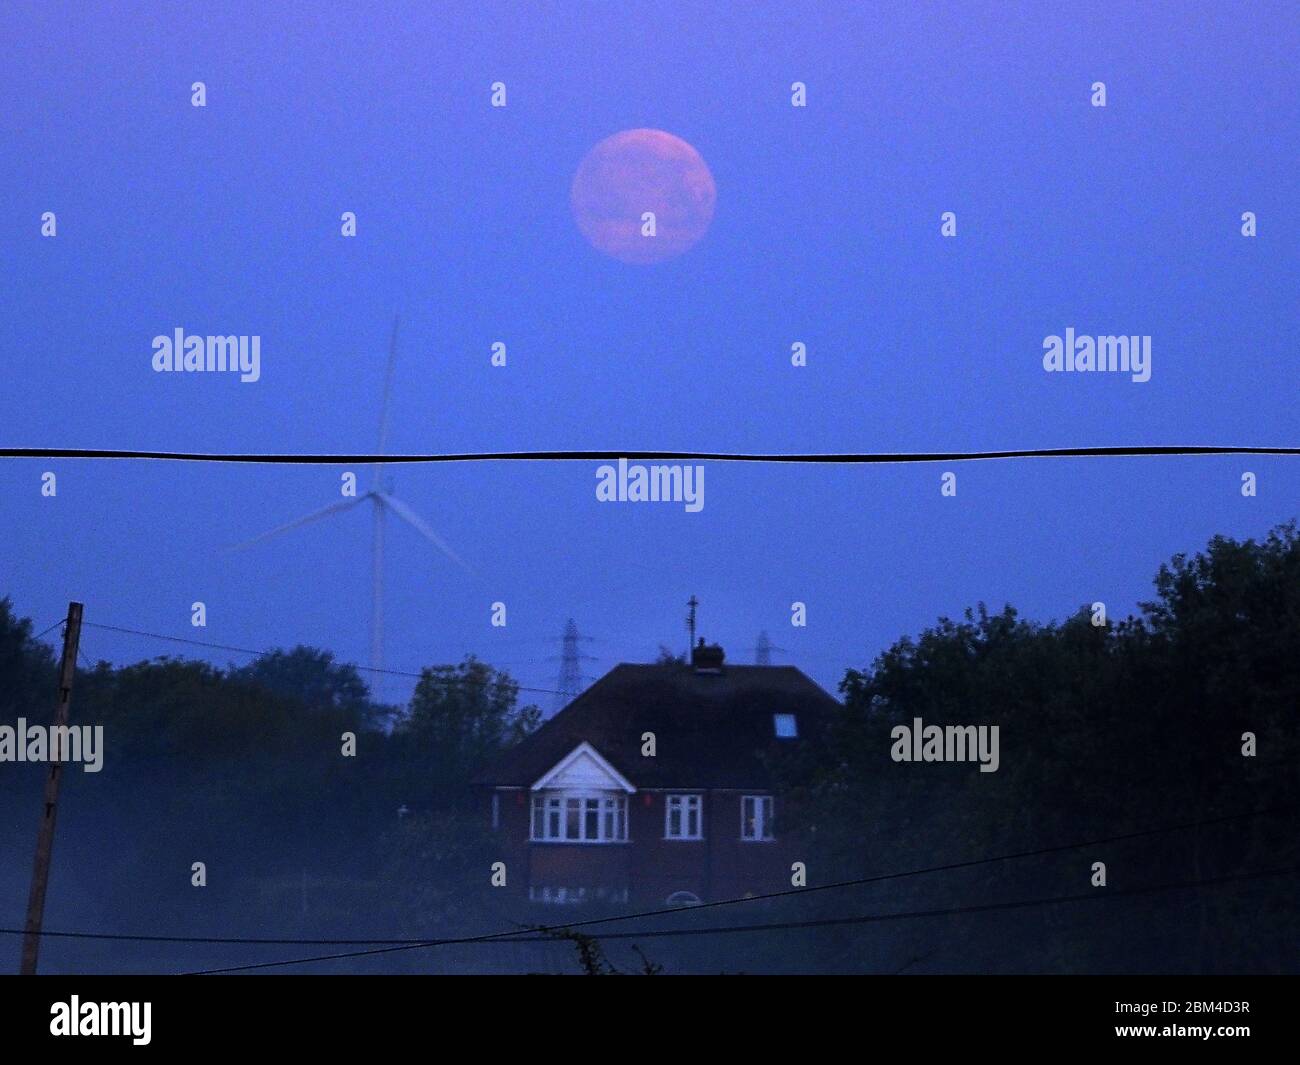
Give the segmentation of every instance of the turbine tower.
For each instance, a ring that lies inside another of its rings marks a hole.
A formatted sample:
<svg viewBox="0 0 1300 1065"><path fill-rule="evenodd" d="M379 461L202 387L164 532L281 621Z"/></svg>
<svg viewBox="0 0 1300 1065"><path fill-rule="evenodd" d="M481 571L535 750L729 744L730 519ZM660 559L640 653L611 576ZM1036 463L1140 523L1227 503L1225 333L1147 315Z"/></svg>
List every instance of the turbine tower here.
<svg viewBox="0 0 1300 1065"><path fill-rule="evenodd" d="M385 453L389 419L390 400L397 346L398 321L395 317L391 338L383 391L378 447L372 473L371 489L362 495L327 506L237 545L231 550L241 550L278 535L348 510L368 501L372 506L372 595L370 665L372 670L379 671L383 669L383 569L386 514L390 511L465 571L470 572L468 567L421 517L392 493L391 485L382 483L382 457Z"/></svg>

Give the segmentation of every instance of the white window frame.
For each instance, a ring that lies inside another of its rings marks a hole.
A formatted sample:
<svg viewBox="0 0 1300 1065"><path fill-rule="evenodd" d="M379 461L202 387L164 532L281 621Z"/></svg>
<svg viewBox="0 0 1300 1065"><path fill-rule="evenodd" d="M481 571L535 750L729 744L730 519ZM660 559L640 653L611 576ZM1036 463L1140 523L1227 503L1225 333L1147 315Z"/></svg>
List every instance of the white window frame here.
<svg viewBox="0 0 1300 1065"><path fill-rule="evenodd" d="M664 840L697 841L703 839L703 796L698 793L683 793L665 795ZM674 812L679 813L679 829L675 834L672 830L672 821ZM695 832L690 831L692 816L693 815Z"/></svg>
<svg viewBox="0 0 1300 1065"><path fill-rule="evenodd" d="M767 842L776 841L773 830L774 816L774 796L770 795L742 795L740 805L741 827L741 840L747 842ZM752 808L753 817L749 816ZM751 832L751 819L753 823Z"/></svg>
<svg viewBox="0 0 1300 1065"><path fill-rule="evenodd" d="M574 887L543 885L529 885L529 900L537 903L578 905L591 901L616 902L627 903L628 897L628 888L586 887Z"/></svg>
<svg viewBox="0 0 1300 1065"><path fill-rule="evenodd" d="M604 791L554 790L534 791L530 813L530 842L585 844L607 844L627 842L628 805L626 795L620 792Z"/></svg>

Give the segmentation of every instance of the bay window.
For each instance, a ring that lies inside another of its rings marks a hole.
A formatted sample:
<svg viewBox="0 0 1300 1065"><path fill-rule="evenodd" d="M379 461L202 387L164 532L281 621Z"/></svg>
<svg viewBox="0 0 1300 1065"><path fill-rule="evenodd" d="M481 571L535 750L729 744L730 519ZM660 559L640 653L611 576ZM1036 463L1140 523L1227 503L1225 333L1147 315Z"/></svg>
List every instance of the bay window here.
<svg viewBox="0 0 1300 1065"><path fill-rule="evenodd" d="M532 801L531 841L602 843L623 842L627 840L627 799L625 794L605 792L576 792L547 790L534 793Z"/></svg>

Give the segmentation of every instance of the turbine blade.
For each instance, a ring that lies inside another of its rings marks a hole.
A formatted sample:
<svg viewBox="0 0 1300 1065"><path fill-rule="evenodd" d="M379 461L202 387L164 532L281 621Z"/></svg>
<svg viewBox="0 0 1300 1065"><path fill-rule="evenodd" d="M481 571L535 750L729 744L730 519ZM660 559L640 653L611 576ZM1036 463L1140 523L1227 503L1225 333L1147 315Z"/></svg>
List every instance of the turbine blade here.
<svg viewBox="0 0 1300 1065"><path fill-rule="evenodd" d="M391 392L396 356L399 319L395 315L390 341L389 355L386 369L382 399L379 438L376 454L381 456L385 453L388 430ZM380 474L380 465L376 464L374 471L376 488L378 487Z"/></svg>
<svg viewBox="0 0 1300 1065"><path fill-rule="evenodd" d="M375 492L376 497L399 517L410 525L422 536L468 573L473 573L470 568L426 523L403 502L384 492Z"/></svg>
<svg viewBox="0 0 1300 1065"><path fill-rule="evenodd" d="M257 536L227 549L229 551L238 551L283 533L325 518L334 514L350 509L369 497L370 493L366 495L332 504L285 524L272 529Z"/></svg>

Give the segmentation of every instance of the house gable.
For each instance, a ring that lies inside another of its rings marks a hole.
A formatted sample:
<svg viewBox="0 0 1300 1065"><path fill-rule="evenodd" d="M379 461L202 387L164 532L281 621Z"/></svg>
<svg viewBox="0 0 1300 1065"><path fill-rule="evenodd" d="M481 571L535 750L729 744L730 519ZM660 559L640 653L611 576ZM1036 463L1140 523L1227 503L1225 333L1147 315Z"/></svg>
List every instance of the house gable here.
<svg viewBox="0 0 1300 1065"><path fill-rule="evenodd" d="M637 789L624 777L588 742L583 741L531 786L532 792L547 789L563 789L573 791L611 791L620 790L630 794Z"/></svg>

